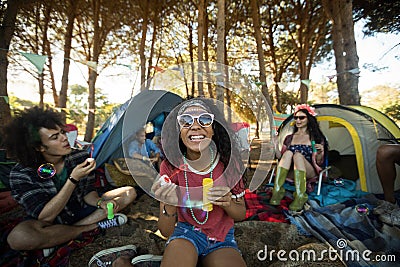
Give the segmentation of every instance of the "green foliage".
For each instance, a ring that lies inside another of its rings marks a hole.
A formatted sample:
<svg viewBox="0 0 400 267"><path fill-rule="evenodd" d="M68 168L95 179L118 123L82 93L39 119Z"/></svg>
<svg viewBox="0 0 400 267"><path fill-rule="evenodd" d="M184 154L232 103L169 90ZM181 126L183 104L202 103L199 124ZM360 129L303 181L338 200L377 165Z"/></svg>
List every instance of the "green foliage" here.
<svg viewBox="0 0 400 267"><path fill-rule="evenodd" d="M89 107L88 106L88 88L76 84L69 87L70 93L68 100L69 109L67 113L67 123L75 124L78 128L80 133L83 133L86 126L87 116ZM116 105L109 103L108 99L103 93L101 89L96 89L96 105L95 128L99 128L106 120L112 112Z"/></svg>
<svg viewBox="0 0 400 267"><path fill-rule="evenodd" d="M400 101L397 102L397 103L390 105L386 107L385 107L383 112L390 117L399 124L400 122Z"/></svg>
<svg viewBox="0 0 400 267"><path fill-rule="evenodd" d="M365 91L361 95L361 104L363 105L372 107L381 111L390 117L399 124L400 122L400 85L394 85L393 86L387 85L379 85Z"/></svg>
<svg viewBox="0 0 400 267"><path fill-rule="evenodd" d="M327 103L334 104L339 104L339 100L338 93L337 84L332 82L327 83L323 83L321 84L312 82L311 81L309 95L310 93L309 102L311 104L323 104Z"/></svg>
<svg viewBox="0 0 400 267"><path fill-rule="evenodd" d="M11 94L10 96L9 94L9 99L10 107L12 114L12 115L16 112L14 111L23 110L26 108L32 107L38 105L38 103L27 100L21 99Z"/></svg>
<svg viewBox="0 0 400 267"><path fill-rule="evenodd" d="M77 126L80 134L84 133L86 126L87 117L88 109L88 88L78 85L72 85L70 88L70 93L67 112L67 119L66 123L70 123ZM97 88L96 99L96 109L95 124L96 128L100 128L114 110L120 104L111 104L101 90ZM32 101L19 98L11 94L9 97L9 101L12 114L19 110L23 110L34 106L38 106L38 103ZM54 106L49 103L44 104L48 106Z"/></svg>
<svg viewBox="0 0 400 267"><path fill-rule="evenodd" d="M378 32L387 33L400 33L400 1L386 0L353 0L353 8L356 20L365 19L366 21L364 32L367 35L373 35Z"/></svg>

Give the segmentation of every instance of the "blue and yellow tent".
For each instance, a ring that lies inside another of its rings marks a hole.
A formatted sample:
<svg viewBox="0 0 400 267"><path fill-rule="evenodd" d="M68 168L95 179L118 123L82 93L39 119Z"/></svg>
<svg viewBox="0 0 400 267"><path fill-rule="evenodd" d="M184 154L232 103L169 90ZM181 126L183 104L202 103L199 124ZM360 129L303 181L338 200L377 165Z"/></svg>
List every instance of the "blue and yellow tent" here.
<svg viewBox="0 0 400 267"><path fill-rule="evenodd" d="M336 150L340 155L341 160L344 161L342 172L357 177L344 177L357 181L358 189L368 192L375 193L383 193L382 189L376 169L376 153L378 148L381 144L398 142L400 135L400 130L396 123L387 116L379 111L369 107L363 106L347 106L331 104L318 104L312 106L316 109L317 116L321 129L328 139L330 150ZM279 144L283 142L284 137L292 131L291 122L294 120L292 114L282 123L278 130L279 136ZM397 165L397 176L395 190L400 189L400 167Z"/></svg>

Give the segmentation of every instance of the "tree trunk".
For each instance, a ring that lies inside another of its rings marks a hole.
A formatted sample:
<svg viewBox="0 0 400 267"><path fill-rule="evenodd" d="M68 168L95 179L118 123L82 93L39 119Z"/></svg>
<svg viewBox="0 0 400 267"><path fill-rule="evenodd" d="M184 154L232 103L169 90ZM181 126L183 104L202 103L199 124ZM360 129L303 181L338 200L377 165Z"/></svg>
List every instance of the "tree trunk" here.
<svg viewBox="0 0 400 267"><path fill-rule="evenodd" d="M9 62L7 57L8 55L8 51L12 37L13 37L15 27L16 19L19 7L19 1L14 1L13 5L8 3L2 21L2 27L0 27L0 131L2 130L3 126L9 122L11 118L11 114L10 110L8 94L7 89L7 71ZM0 147L1 145L1 136L0 139Z"/></svg>
<svg viewBox="0 0 400 267"><path fill-rule="evenodd" d="M206 65L206 71L208 74L210 73L209 58L208 47L209 39L208 32L208 28L209 22L208 15L206 12L205 17L205 24L204 31L205 29L204 38L204 53ZM214 98L214 94L211 82L211 78L209 74L208 76L207 74L207 83L208 93L210 98Z"/></svg>
<svg viewBox="0 0 400 267"><path fill-rule="evenodd" d="M275 90L272 92L272 99L269 100L274 103L274 107L270 107L276 112L282 112L281 90L278 84L281 79L279 75L279 69L277 62L277 56L275 52L274 37L274 25L271 12L271 8L268 8L267 12L267 24L266 28L267 32L266 37L267 41L266 42L270 49L269 54L271 58L269 63L272 74L273 85L269 85ZM275 97L273 93L273 92L275 92ZM285 66L281 66L282 68Z"/></svg>
<svg viewBox="0 0 400 267"><path fill-rule="evenodd" d="M45 6L44 14L43 14L45 19L43 21L43 28L42 33L43 31L42 46L42 50L43 54L47 54L49 60L50 58L51 60L51 52L50 45L48 39L48 31L50 20L50 15L52 8L51 2L50 4ZM44 93L45 95L44 82L45 76L43 72L39 75L39 85L40 99L39 106L43 108L44 106ZM37 25L39 25L41 21L37 21ZM50 64L47 66L51 66Z"/></svg>
<svg viewBox="0 0 400 267"><path fill-rule="evenodd" d="M153 28L152 40L151 44L149 60L149 67L147 72L146 89L147 90L148 90L150 85L151 79L150 80L151 74L151 70L150 66L153 66L153 62L154 50L155 44L157 40L156 41L158 26L158 15L155 11L155 14L153 20L154 21ZM156 71L156 69L154 69L154 74ZM155 66L156 66L158 62L156 62Z"/></svg>
<svg viewBox="0 0 400 267"><path fill-rule="evenodd" d="M44 107L44 73L40 73L38 76L38 80L39 94L39 107L42 108Z"/></svg>
<svg viewBox="0 0 400 267"><path fill-rule="evenodd" d="M218 73L222 74L217 76L217 81L218 83L216 87L216 99L224 103L224 87L219 84L224 84L225 80L224 79L226 71L224 66L225 62L225 28L225 0L217 0L217 7L218 8L217 15L217 65Z"/></svg>
<svg viewBox="0 0 400 267"><path fill-rule="evenodd" d="M309 78L309 75L307 75L306 56L303 52L304 51L300 51L299 56L298 54L299 63L300 81L300 103L307 103L308 97L308 87L303 83L301 81Z"/></svg>
<svg viewBox="0 0 400 267"><path fill-rule="evenodd" d="M188 25L189 31L189 51L191 71L191 86L190 97L194 97L195 93L195 76L194 65L193 60L194 62L193 41L193 27L191 21L189 21L189 27ZM189 98L189 95L188 96Z"/></svg>
<svg viewBox="0 0 400 267"><path fill-rule="evenodd" d="M146 78L146 66L145 49L147 34L148 23L149 17L149 5L148 0L145 0L144 3L143 18L142 29L142 33L139 50L140 61L141 69L141 91L145 90L146 88L145 84Z"/></svg>
<svg viewBox="0 0 400 267"><path fill-rule="evenodd" d="M88 98L88 119L85 134L84 139L86 142L90 142L93 136L94 131L95 115L96 111L95 100L95 88L97 77L97 72L89 68L89 74L88 87L89 91Z"/></svg>
<svg viewBox="0 0 400 267"><path fill-rule="evenodd" d="M89 91L88 98L88 119L84 139L86 142L90 142L93 136L94 131L95 117L96 110L95 101L95 88L97 77L97 71L89 67L89 71L88 90ZM97 63L98 63L99 56L101 52L100 35L101 30L99 25L100 11L100 3L95 0L93 3L93 26L94 24L93 31L93 55L92 59L87 59Z"/></svg>
<svg viewBox="0 0 400 267"><path fill-rule="evenodd" d="M51 6L46 6L46 11L45 15L47 23L46 24L46 28L42 31L46 34L45 35L43 46L43 50L46 55L48 55L48 68L50 79L51 89L53 96L54 104L57 108L59 105L59 99L56 88L55 84L54 71L53 73L52 55L51 51L50 42L48 41L47 32L48 25L50 21L50 17L51 11L53 7L50 5Z"/></svg>
<svg viewBox="0 0 400 267"><path fill-rule="evenodd" d="M65 36L64 51L64 57L63 72L62 76L60 93L59 100L59 108L66 108L67 101L68 87L68 80L70 64L70 59L72 40L73 31L74 23L76 16L76 7L75 0L69 0L69 7L67 17L67 23Z"/></svg>
<svg viewBox="0 0 400 267"><path fill-rule="evenodd" d="M203 72L203 67L204 69L203 62L203 50L204 28L204 11L206 8L205 4L205 0L199 0L198 13L198 73L197 77L198 81L198 95L200 96L204 96L203 83L203 77L204 79Z"/></svg>
<svg viewBox="0 0 400 267"><path fill-rule="evenodd" d="M257 51L259 64L260 74L260 80L262 87L261 86L262 93L266 100L269 106L272 108L272 105L270 97L268 90L266 79L265 65L264 58L264 51L262 47L262 39L260 27L259 14L259 8L257 4L257 0L252 0L250 1L252 13L251 11L251 13L253 21L254 30L257 47Z"/></svg>
<svg viewBox="0 0 400 267"><path fill-rule="evenodd" d="M360 98L358 90L358 57L356 49L356 44L354 34L354 26L352 14L352 2L349 0L336 0L338 1L323 0L323 5L326 12L332 21L333 25L332 38L333 36L333 45L336 63L337 81L340 105L360 105Z"/></svg>
<svg viewBox="0 0 400 267"><path fill-rule="evenodd" d="M59 96L58 96L56 87L55 83L55 79L53 70L52 57L50 57L48 58L49 62L48 65L49 69L49 73L51 85L52 94L53 96L54 104L57 108L59 105ZM46 54L49 55L51 54L50 45L47 45L46 50Z"/></svg>

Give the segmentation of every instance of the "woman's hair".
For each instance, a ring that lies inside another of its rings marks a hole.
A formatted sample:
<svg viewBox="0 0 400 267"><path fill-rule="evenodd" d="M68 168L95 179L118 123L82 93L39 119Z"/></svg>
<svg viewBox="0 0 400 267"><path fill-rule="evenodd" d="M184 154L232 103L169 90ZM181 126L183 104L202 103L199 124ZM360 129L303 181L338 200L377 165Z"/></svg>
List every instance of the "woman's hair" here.
<svg viewBox="0 0 400 267"><path fill-rule="evenodd" d="M325 136L324 135L321 130L317 121L316 117L310 114L307 109L298 109L294 114L294 115L298 113L300 111L306 114L308 121L307 126L307 130L310 136L310 139L315 141L317 143L324 143L324 149L327 154L328 148L328 143ZM298 131L298 127L294 124L294 133Z"/></svg>
<svg viewBox="0 0 400 267"><path fill-rule="evenodd" d="M240 157L237 138L230 126L225 119L223 115L212 99L200 98L193 98L182 103L171 112L167 118L166 122L163 127L162 136L162 145L167 158L167 162L176 168L181 164L182 155L185 155L186 151L186 147L180 137L180 128L176 118L189 107L194 105L203 108L208 112L214 114L214 121L211 127L213 128L214 133L212 139L220 156L220 160L224 165L225 170L228 178L231 175L240 175L243 173L244 167ZM227 169L229 163L234 166Z"/></svg>
<svg viewBox="0 0 400 267"><path fill-rule="evenodd" d="M40 151L40 147L42 144L39 132L40 128L57 129L57 126L63 128L64 125L61 113L55 111L49 108L45 109L37 107L33 107L16 113L14 117L3 129L4 139L4 143L6 147L8 155L18 160L22 165L34 168L37 168L40 164L44 163L44 159Z"/></svg>

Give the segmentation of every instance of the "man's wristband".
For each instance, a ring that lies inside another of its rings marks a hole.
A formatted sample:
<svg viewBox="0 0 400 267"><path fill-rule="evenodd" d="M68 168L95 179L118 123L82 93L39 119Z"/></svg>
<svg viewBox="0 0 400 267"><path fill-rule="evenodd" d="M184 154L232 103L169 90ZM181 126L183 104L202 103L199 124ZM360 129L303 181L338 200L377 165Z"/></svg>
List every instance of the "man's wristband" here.
<svg viewBox="0 0 400 267"><path fill-rule="evenodd" d="M163 209L162 214L167 217L177 217L177 213L171 214L173 215L169 214L168 213L166 210L165 205L164 205Z"/></svg>
<svg viewBox="0 0 400 267"><path fill-rule="evenodd" d="M68 179L75 185L76 185L80 182L79 181L70 176Z"/></svg>
<svg viewBox="0 0 400 267"><path fill-rule="evenodd" d="M99 199L98 200L96 206L99 210L101 207L101 203L105 200L101 198Z"/></svg>

